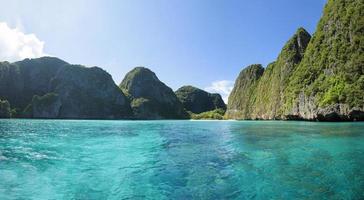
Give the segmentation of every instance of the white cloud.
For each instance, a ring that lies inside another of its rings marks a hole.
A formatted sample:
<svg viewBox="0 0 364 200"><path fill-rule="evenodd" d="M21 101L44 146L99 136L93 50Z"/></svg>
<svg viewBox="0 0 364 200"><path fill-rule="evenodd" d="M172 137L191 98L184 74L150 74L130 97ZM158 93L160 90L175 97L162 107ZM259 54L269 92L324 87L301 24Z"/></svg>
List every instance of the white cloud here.
<svg viewBox="0 0 364 200"><path fill-rule="evenodd" d="M233 88L235 82L227 80L222 80L220 81L216 81L212 82L210 86L205 88L206 91L213 93L219 93L222 97L226 104L228 101L228 97Z"/></svg>
<svg viewBox="0 0 364 200"><path fill-rule="evenodd" d="M21 60L27 58L33 58L40 57L46 55L43 50L44 46L44 42L38 39L35 34L26 34L21 31L21 25L17 28L13 29L6 24L8 23L0 22L0 61L9 61L11 62Z"/></svg>

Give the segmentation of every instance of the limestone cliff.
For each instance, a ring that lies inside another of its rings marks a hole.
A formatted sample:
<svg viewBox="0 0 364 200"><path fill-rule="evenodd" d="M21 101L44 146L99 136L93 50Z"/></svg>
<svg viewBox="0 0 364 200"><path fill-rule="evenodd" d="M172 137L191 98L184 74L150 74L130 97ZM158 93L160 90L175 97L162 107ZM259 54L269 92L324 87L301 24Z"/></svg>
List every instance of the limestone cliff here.
<svg viewBox="0 0 364 200"><path fill-rule="evenodd" d="M186 118L187 114L183 108L182 104L174 93L172 89L167 86L159 80L155 73L148 69L143 67L136 67L127 74L119 86L126 95L130 98L131 102L131 106L133 110L134 116L137 119L177 119Z"/></svg>
<svg viewBox="0 0 364 200"><path fill-rule="evenodd" d="M364 1L360 0L329 0L325 7L323 15L318 25L315 33L307 48L304 58L292 75L288 86L284 93L285 97L284 106L284 117L288 119L292 118L313 119L333 121L350 120L364 120L364 13Z"/></svg>
<svg viewBox="0 0 364 200"><path fill-rule="evenodd" d="M329 0L325 7L323 15L312 38L302 27L296 33L286 44L275 62L271 63L260 76L250 72L252 67L244 68L237 79L233 90L229 98L228 107L225 117L237 119L297 119L329 121L364 120L364 12L364 2L360 0Z"/></svg>
<svg viewBox="0 0 364 200"><path fill-rule="evenodd" d="M101 69L96 67L88 68L77 65L71 65L57 58L49 57L43 57L36 59L27 59L13 63L4 62L0 63L0 98L8 100L12 106L17 111L15 117L50 118L103 119L109 119L130 118L131 114L131 108L128 100L119 88L117 87L108 73Z"/></svg>
<svg viewBox="0 0 364 200"><path fill-rule="evenodd" d="M181 101L185 109L190 112L198 114L204 112L213 110L218 109L226 110L226 106L223 100L219 94L208 93L208 92L192 86L184 86L180 88L175 92L175 93L180 101Z"/></svg>
<svg viewBox="0 0 364 200"><path fill-rule="evenodd" d="M5 100L1 100L0 98L0 118L10 118L11 116L11 110L9 102Z"/></svg>
<svg viewBox="0 0 364 200"><path fill-rule="evenodd" d="M254 110L255 96L255 91L260 79L264 72L264 68L260 64L256 64L247 67L241 71L234 85L234 87L229 97L226 115L227 118L240 119L247 119L251 118L251 114Z"/></svg>

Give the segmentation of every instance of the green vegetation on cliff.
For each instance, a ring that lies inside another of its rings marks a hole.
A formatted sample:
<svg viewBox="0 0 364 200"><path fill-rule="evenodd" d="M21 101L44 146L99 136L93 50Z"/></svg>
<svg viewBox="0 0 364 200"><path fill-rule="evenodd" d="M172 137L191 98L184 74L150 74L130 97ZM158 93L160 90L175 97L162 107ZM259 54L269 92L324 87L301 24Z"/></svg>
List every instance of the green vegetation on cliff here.
<svg viewBox="0 0 364 200"><path fill-rule="evenodd" d="M11 103L12 107L17 109L20 114L31 101L34 95L42 95L48 92L50 79L55 76L58 71L61 67L67 63L57 58L49 57L41 57L43 58L31 59L27 59L13 63L4 62L0 63L0 98L6 99Z"/></svg>
<svg viewBox="0 0 364 200"><path fill-rule="evenodd" d="M244 119L249 118L251 112L252 113L256 95L255 90L259 82L258 82L264 72L264 68L259 64L254 64L256 65L251 65L242 70L239 75L236 81L233 89L229 97L228 102L228 107L226 113L227 118L235 118Z"/></svg>
<svg viewBox="0 0 364 200"><path fill-rule="evenodd" d="M0 98L8 101L16 111L17 115L13 116L18 117L49 118L112 118L130 118L131 114L131 109L128 100L114 82L109 74L105 71L96 67L89 68L78 65L71 65L57 58L49 57L44 57L35 59L27 59L13 63L4 62L0 63Z"/></svg>
<svg viewBox="0 0 364 200"><path fill-rule="evenodd" d="M192 119L198 120L205 119L209 119L220 120L224 119L224 115L225 111L224 109L215 109L210 111L204 112L197 114L190 112L189 112L191 120Z"/></svg>
<svg viewBox="0 0 364 200"><path fill-rule="evenodd" d="M213 94L192 86L184 86L180 88L175 92L175 93L180 101L181 101L183 105L186 110L196 114L217 109L219 109L226 110L226 106L222 98L219 94Z"/></svg>
<svg viewBox="0 0 364 200"><path fill-rule="evenodd" d="M128 73L126 75L122 81L119 86L123 92L127 95L131 102L131 106L133 110L134 117L137 119L178 119L187 118L188 116L184 109L182 103L178 99L172 89L167 86L159 80L155 73L148 69L143 67L136 67Z"/></svg>
<svg viewBox="0 0 364 200"><path fill-rule="evenodd" d="M303 28L298 29L295 35L286 43L276 61L270 64L258 79L251 72L251 66L241 71L230 96L226 117L240 119L313 119L334 121L339 120L364 120L364 11L364 2L360 0L329 0L325 7L323 15L312 38Z"/></svg>
<svg viewBox="0 0 364 200"><path fill-rule="evenodd" d="M302 59L306 48L311 38L310 34L302 28L299 28L289 41L286 43L276 61L268 65L269 66L265 69L260 65L252 65L242 70L237 80L229 98L229 102L227 116L228 118L249 119L276 119L281 118L281 107L283 104L283 93L289 81L289 78L296 67Z"/></svg>
<svg viewBox="0 0 364 200"><path fill-rule="evenodd" d="M286 113L290 113L292 108L296 105L299 100L297 94L301 93L307 97L312 97L317 106L322 107L328 106L334 104L346 104L350 107L359 107L363 108L364 102L364 19L364 1L360 0L329 0L325 7L323 16L318 24L317 29L308 47L304 58L299 66L292 76L290 84L285 93L287 97L285 108Z"/></svg>
<svg viewBox="0 0 364 200"><path fill-rule="evenodd" d="M48 93L43 96L39 96L37 95L33 96L33 98L32 103L39 104L41 106L48 106L54 102L58 97L58 94L54 93Z"/></svg>
<svg viewBox="0 0 364 200"><path fill-rule="evenodd" d="M311 37L309 33L303 28L299 28L289 41L284 46L276 61L270 64L266 69L263 75L259 81L258 85L255 91L256 96L254 106L253 110L252 108L251 118L268 119L275 119L280 118L282 113L281 108L283 104L283 93L288 84L290 76L300 62L304 56L305 50L309 42Z"/></svg>
<svg viewBox="0 0 364 200"><path fill-rule="evenodd" d="M22 115L29 118L31 117L36 118L55 118L59 117L60 106L62 105L60 101L59 95L55 93L48 93L42 96L34 95L32 100L30 104L26 107Z"/></svg>
<svg viewBox="0 0 364 200"><path fill-rule="evenodd" d="M323 15L312 38L308 32L301 28L287 41L277 59L264 69L260 64L250 65L241 71L230 94L225 117L237 119L282 119L335 120L364 120L364 0L328 0L324 10ZM175 92L158 79L154 72L144 67L138 67L129 72L118 87L107 72L97 67L90 68L79 65L72 65L60 59L51 57L43 57L35 59L27 59L14 63L0 62L0 117L66 118L139 119L183 119L190 116L195 119L208 118L221 119L226 107L219 94L211 94L191 86L184 86Z"/></svg>
<svg viewBox="0 0 364 200"><path fill-rule="evenodd" d="M132 114L129 101L114 82L110 74L98 67L92 67L88 68L80 65L65 65L52 80L50 86L52 91L59 95L62 103L59 114L59 118L92 118L115 119L129 118Z"/></svg>

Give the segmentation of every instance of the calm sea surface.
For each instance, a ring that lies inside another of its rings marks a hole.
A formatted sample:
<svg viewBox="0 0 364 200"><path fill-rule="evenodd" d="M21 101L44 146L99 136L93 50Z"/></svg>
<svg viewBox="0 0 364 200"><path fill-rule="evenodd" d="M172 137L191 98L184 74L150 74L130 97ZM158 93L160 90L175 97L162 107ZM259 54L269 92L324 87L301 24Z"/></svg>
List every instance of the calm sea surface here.
<svg viewBox="0 0 364 200"><path fill-rule="evenodd" d="M177 199L364 199L364 123L275 122L271 121L94 121L72 120L0 120L0 199Z"/></svg>

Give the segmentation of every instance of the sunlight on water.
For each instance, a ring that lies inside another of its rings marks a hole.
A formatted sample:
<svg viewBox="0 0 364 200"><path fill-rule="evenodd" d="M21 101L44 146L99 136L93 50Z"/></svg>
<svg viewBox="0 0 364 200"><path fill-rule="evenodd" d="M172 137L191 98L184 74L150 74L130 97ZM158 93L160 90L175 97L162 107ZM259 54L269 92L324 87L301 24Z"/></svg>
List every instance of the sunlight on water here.
<svg viewBox="0 0 364 200"><path fill-rule="evenodd" d="M220 199L323 199L364 199L364 123L336 123L237 121L93 121L59 120L0 120L0 199Z"/></svg>

